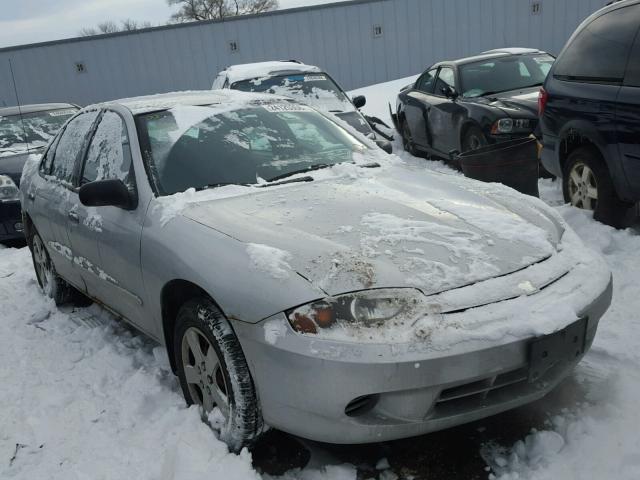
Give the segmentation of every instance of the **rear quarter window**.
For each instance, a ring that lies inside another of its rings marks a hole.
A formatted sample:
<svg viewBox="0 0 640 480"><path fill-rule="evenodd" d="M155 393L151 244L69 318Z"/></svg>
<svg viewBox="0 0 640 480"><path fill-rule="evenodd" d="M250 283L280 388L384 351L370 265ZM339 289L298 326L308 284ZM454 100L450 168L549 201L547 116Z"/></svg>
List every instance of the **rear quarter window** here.
<svg viewBox="0 0 640 480"><path fill-rule="evenodd" d="M627 7L617 9L598 17L581 30L557 60L554 75L558 77L565 77L570 80L581 80L599 82L622 82L632 43L638 30L638 18L640 14L640 5L632 5Z"/></svg>

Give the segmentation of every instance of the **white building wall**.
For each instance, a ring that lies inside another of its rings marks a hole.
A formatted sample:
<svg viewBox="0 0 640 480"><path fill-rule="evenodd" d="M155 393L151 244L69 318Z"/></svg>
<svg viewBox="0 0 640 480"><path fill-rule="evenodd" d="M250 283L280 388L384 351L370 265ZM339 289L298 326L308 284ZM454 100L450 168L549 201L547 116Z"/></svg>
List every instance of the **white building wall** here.
<svg viewBox="0 0 640 480"><path fill-rule="evenodd" d="M485 50L506 46L522 46L539 48L557 54L578 24L591 13L605 5L606 0L356 0L348 2L273 12L258 16L241 17L220 22L204 22L146 29L141 31L66 40L0 49L0 107L17 104L9 68L11 58L21 103L68 101L82 105L117 98L177 90L208 89L218 71L231 64L278 59L294 59L324 67L346 90L416 74L437 61L471 55ZM374 24L382 26L383 32L380 37L373 37ZM76 62L85 66L83 74L76 71ZM238 50L232 53L229 42L237 42ZM532 12L535 3L541 6L538 14Z"/></svg>

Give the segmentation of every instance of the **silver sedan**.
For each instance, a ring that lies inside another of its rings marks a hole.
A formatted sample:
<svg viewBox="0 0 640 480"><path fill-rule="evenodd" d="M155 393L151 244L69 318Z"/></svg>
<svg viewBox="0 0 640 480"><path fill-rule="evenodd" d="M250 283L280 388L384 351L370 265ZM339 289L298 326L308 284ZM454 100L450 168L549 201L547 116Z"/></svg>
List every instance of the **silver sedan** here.
<svg viewBox="0 0 640 480"><path fill-rule="evenodd" d="M235 451L257 439L266 424L305 438L334 443L363 443L408 437L475 420L541 398L563 379L591 346L599 321L611 301L611 275L604 261L587 249L552 208L505 187L468 180L456 174L436 173L415 162L385 155L363 138L308 107L283 98L227 91L166 94L89 106L72 118L50 144L41 159L26 164L21 185L24 223L38 281L44 292L61 304L80 291L164 345L188 404L199 404L203 417Z"/></svg>

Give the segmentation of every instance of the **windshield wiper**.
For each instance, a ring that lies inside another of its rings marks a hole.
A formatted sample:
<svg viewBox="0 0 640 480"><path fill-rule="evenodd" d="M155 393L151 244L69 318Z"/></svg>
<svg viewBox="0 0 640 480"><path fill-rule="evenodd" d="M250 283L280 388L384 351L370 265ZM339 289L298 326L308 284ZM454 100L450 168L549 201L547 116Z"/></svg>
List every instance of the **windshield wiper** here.
<svg viewBox="0 0 640 480"><path fill-rule="evenodd" d="M208 189L214 188L231 185L248 186L250 185L246 184L241 184L233 182L226 182L222 183L217 183L209 184L195 188L196 191L200 191Z"/></svg>
<svg viewBox="0 0 640 480"><path fill-rule="evenodd" d="M297 170L296 170L279 175L277 175L267 180L269 182L273 182L294 175L322 169L330 167L335 164L326 164L317 164L313 165Z"/></svg>
<svg viewBox="0 0 640 480"><path fill-rule="evenodd" d="M314 178L310 176L306 176L302 177L286 180L280 182L270 183L272 182L255 185L258 188L264 188L274 186L282 185L291 183L308 182L314 181Z"/></svg>

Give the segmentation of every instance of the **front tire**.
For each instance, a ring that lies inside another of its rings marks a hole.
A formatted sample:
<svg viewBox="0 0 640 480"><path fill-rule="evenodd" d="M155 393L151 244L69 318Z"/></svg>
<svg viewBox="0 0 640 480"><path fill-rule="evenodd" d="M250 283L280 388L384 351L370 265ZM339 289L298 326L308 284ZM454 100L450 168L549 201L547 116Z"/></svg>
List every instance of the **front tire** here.
<svg viewBox="0 0 640 480"><path fill-rule="evenodd" d="M415 146L412 135L406 120L403 120L401 124L402 138L403 146L404 150L413 156L419 157L420 153Z"/></svg>
<svg viewBox="0 0 640 480"><path fill-rule="evenodd" d="M180 383L187 405L199 404L203 418L206 422L216 406L219 410L222 418L211 427L218 429L221 440L225 441L231 451L237 452L246 446L250 446L258 437L262 430L262 418L252 378L239 342L228 321L214 303L207 298L201 297L186 302L179 310L176 323L173 348Z"/></svg>
<svg viewBox="0 0 640 480"><path fill-rule="evenodd" d="M486 138L484 134L480 128L475 126L470 126L465 132L461 144L462 152L466 152L471 150L475 150L487 145L488 143Z"/></svg>
<svg viewBox="0 0 640 480"><path fill-rule="evenodd" d="M28 242L30 248L35 272L38 283L45 295L53 299L56 305L61 305L69 302L72 298L74 289L58 275L42 239L36 230Z"/></svg>
<svg viewBox="0 0 640 480"><path fill-rule="evenodd" d="M565 201L578 208L592 211L595 219L616 228L622 228L628 212L633 207L633 203L626 202L620 199L617 194L607 167L600 153L594 147L580 147L572 152L567 159L563 175L563 193Z"/></svg>

